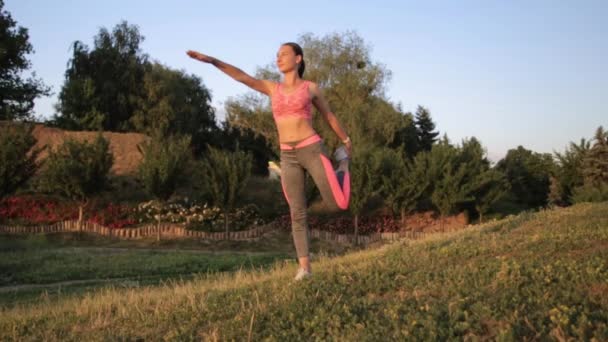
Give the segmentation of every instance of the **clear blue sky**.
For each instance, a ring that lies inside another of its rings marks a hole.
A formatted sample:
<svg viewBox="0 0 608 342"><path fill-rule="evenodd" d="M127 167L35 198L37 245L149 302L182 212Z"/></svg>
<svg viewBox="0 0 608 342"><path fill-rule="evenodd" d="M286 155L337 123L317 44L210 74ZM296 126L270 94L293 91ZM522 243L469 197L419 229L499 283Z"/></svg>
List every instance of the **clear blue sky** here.
<svg viewBox="0 0 608 342"><path fill-rule="evenodd" d="M219 119L223 119L223 104L228 97L245 93L249 90L212 67L191 60L184 54L187 49L196 49L229 62L252 74L258 67L273 62L276 51L282 42L296 40L301 33L311 32L318 36L354 29L372 48L372 59L385 65L393 74L387 93L391 101L402 104L405 110L414 111L419 103L429 108L438 130L456 143L467 137L476 136L487 149L490 159L496 161L504 156L507 150L521 145L537 152L563 151L568 142L591 137L599 125L608 126L608 1L345 1L180 1L108 0L104 1L32 0L5 0L5 7L19 24L29 29L30 40L36 52L30 56L32 68L57 94L61 87L72 42L79 40L90 46L100 27L112 28L123 19L138 26L146 39L141 48L154 59L168 66L199 75L211 91ZM37 100L35 110L38 115L48 117L54 112L55 96Z"/></svg>

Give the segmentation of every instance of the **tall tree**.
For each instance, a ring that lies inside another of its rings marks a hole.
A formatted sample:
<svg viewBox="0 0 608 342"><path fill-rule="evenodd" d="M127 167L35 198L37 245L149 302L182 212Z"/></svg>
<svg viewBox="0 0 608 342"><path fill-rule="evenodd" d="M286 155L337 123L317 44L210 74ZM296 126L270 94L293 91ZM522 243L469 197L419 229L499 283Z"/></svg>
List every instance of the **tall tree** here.
<svg viewBox="0 0 608 342"><path fill-rule="evenodd" d="M167 135L187 135L191 137L191 142L195 155L200 155L205 148L207 144L216 144L219 130L216 124L214 110L211 106L211 96L209 91L202 83L201 79L194 75L188 75L182 71L173 70L158 63L148 65L144 76L142 97L138 98L132 114L129 119L129 126L140 132L151 134L160 131Z"/></svg>
<svg viewBox="0 0 608 342"><path fill-rule="evenodd" d="M418 148L423 151L430 151L433 144L437 141L437 137L439 134L439 132L435 132L435 124L432 120L430 113L427 109L421 106L418 106L415 116L415 123L417 131L418 141Z"/></svg>
<svg viewBox="0 0 608 342"><path fill-rule="evenodd" d="M354 216L354 225L355 235L358 240L359 219L370 199L381 192L382 188L382 175L390 171L391 166L390 151L386 148L379 148L371 146L364 146L354 151L353 162L350 168L351 180L351 195L349 207L351 212Z"/></svg>
<svg viewBox="0 0 608 342"><path fill-rule="evenodd" d="M248 128L231 126L227 121L222 123L220 139L214 143L223 149L230 151L242 150L251 154L253 158L253 167L252 172L261 175L268 175L268 162L272 159L276 160L277 156L274 151L273 147L268 142L263 135L256 134L254 131Z"/></svg>
<svg viewBox="0 0 608 342"><path fill-rule="evenodd" d="M68 129L77 129L94 130L101 129L111 131L128 131L133 129L133 125L130 119L144 93L143 85L148 57L141 51L140 46L144 39L137 26L131 26L125 20L109 31L102 27L94 39L94 47L90 50L84 43L77 41L73 43L73 54L68 64L68 68L65 73L65 80L59 95L59 101L56 107L58 113L54 116L53 121L56 125Z"/></svg>
<svg viewBox="0 0 608 342"><path fill-rule="evenodd" d="M571 197L575 188L582 186L584 182L583 173L583 162L591 147L590 141L582 138L578 145L572 141L563 153L554 153L557 161L556 187L554 192L557 196L553 199L556 203L571 204Z"/></svg>
<svg viewBox="0 0 608 342"><path fill-rule="evenodd" d="M406 216L416 209L420 200L430 185L430 180L426 175L428 168L427 158L425 154L419 154L412 160L405 157L405 153L400 150L392 150L388 160L390 169L380 175L382 186L381 190L386 204L390 207L394 214L399 212L402 226L405 228L405 222Z"/></svg>
<svg viewBox="0 0 608 342"><path fill-rule="evenodd" d="M555 165L551 154L544 154L536 153L519 146L518 148L509 150L504 158L497 163L496 168L505 174L510 185L511 191L519 203L525 207L530 208L534 208L546 205L549 191L550 180L549 179L550 175L554 173Z"/></svg>
<svg viewBox="0 0 608 342"><path fill-rule="evenodd" d="M42 81L36 77L36 73L32 73L31 77L23 80L22 73L30 68L31 64L26 56L34 51L32 46L29 42L29 34L26 28L19 26L8 11L4 10L4 1L0 0L0 120L29 120L33 119L33 113L34 101L37 97L50 95L50 88L44 85Z"/></svg>
<svg viewBox="0 0 608 342"><path fill-rule="evenodd" d="M420 150L418 138L417 128L415 122L413 114L409 112L402 114L402 121L401 128L399 128L395 131L393 140L388 146L392 148L397 148L402 147L404 156L411 160L413 159ZM401 113L400 105L396 108Z"/></svg>
<svg viewBox="0 0 608 342"><path fill-rule="evenodd" d="M601 126L596 129L593 146L586 155L583 162L583 174L585 183L591 185L608 184L608 132L604 131L603 127Z"/></svg>

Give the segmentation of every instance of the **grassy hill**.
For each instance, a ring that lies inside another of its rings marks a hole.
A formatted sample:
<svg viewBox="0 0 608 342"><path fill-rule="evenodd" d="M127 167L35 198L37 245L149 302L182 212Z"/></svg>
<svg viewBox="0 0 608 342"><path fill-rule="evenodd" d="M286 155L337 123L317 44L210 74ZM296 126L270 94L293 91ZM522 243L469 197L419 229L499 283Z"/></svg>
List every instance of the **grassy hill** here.
<svg viewBox="0 0 608 342"><path fill-rule="evenodd" d="M356 252L338 258L317 260L313 264L315 276L309 281L295 284L291 279L295 272L294 263L275 264L270 270L242 271L169 284L133 289L105 289L85 296L52 303L41 300L38 305L5 309L0 316L0 340L105 340L109 339L234 340L411 340L482 339L515 340L545 339L608 340L608 203L577 205L569 208L522 214L459 232L418 241L402 241L371 250Z"/></svg>

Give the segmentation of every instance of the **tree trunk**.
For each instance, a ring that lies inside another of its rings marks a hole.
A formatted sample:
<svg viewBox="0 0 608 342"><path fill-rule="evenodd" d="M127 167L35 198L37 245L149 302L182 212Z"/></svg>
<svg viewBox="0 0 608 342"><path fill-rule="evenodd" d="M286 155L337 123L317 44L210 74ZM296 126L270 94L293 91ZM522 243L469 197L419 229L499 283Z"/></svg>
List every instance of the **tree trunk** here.
<svg viewBox="0 0 608 342"><path fill-rule="evenodd" d="M225 230L226 235L227 235L229 230L228 229L228 213L226 209L224 215L225 216L224 220Z"/></svg>
<svg viewBox="0 0 608 342"><path fill-rule="evenodd" d="M83 206L82 202L79 206L79 210L78 227L78 231L81 232L82 232L82 228L83 212Z"/></svg>
<svg viewBox="0 0 608 342"><path fill-rule="evenodd" d="M355 234L355 245L358 245L359 239L358 240L359 221L358 223L359 216L357 213L354 218Z"/></svg>
<svg viewBox="0 0 608 342"><path fill-rule="evenodd" d="M160 242L161 238L161 220L160 213L158 214L157 227L157 241Z"/></svg>
<svg viewBox="0 0 608 342"><path fill-rule="evenodd" d="M480 211L479 213L480 217L479 222L480 224L483 223L483 212Z"/></svg>

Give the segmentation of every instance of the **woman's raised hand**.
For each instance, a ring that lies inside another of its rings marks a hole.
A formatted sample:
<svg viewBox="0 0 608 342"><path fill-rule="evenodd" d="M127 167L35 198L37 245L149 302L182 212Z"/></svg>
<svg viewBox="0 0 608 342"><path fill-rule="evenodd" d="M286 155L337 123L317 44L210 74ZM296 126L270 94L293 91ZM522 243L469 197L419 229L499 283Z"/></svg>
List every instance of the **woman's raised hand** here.
<svg viewBox="0 0 608 342"><path fill-rule="evenodd" d="M202 62L208 63L212 63L214 59L214 58L193 50L188 50L187 53L191 58L196 59Z"/></svg>

